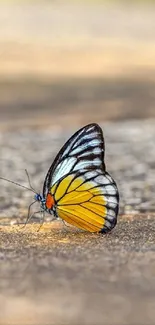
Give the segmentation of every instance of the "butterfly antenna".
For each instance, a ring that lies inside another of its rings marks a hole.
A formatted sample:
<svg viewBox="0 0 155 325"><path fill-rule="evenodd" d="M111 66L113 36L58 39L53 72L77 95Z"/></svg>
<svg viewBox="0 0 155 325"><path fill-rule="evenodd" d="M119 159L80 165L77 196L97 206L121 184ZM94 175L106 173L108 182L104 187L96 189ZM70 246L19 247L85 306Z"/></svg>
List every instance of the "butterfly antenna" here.
<svg viewBox="0 0 155 325"><path fill-rule="evenodd" d="M26 168L25 171L28 181L29 185L33 192L38 193L36 191L32 186L30 179L29 173L28 172Z"/></svg>
<svg viewBox="0 0 155 325"><path fill-rule="evenodd" d="M4 180L8 182L16 185L23 188L33 192L36 194L37 194L35 190L33 188L29 188L16 182L10 180L3 177L0 177L0 179Z"/></svg>

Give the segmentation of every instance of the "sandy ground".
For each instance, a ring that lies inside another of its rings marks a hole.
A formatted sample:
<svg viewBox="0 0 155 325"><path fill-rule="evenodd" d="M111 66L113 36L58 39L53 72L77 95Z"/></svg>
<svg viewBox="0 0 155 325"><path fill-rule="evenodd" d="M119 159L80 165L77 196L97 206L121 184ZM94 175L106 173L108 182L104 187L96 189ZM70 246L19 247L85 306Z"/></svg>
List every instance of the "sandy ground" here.
<svg viewBox="0 0 155 325"><path fill-rule="evenodd" d="M129 215L119 219L118 225L111 234L104 236L79 232L71 228L64 229L64 224L45 224L38 233L38 225L28 225L23 229L18 226L0 227L1 236L0 301L1 306L0 315L0 324L74 324L114 324L125 325L154 324L155 312L155 283L154 279L155 261L154 251L155 247L154 230L155 232L154 216L141 216L133 217Z"/></svg>

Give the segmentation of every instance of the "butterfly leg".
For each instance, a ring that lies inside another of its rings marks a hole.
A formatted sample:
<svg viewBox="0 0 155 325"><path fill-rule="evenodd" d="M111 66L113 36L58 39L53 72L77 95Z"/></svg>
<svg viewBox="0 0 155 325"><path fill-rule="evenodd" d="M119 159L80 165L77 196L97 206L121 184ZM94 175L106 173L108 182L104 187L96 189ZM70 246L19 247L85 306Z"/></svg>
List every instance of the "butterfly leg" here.
<svg viewBox="0 0 155 325"><path fill-rule="evenodd" d="M31 214L30 213L29 211L28 216L26 220L24 226L23 224L23 228L24 228L34 215L35 215L42 212L41 210L35 212Z"/></svg>
<svg viewBox="0 0 155 325"><path fill-rule="evenodd" d="M61 220L64 225L64 229L63 230L66 234L67 236L68 232L67 229L70 228L71 229L70 225L64 220Z"/></svg>
<svg viewBox="0 0 155 325"><path fill-rule="evenodd" d="M37 231L38 233L43 225L44 221L44 219L45 211L41 210L43 211L40 211L41 213L42 218L41 216L41 222L39 227Z"/></svg>
<svg viewBox="0 0 155 325"><path fill-rule="evenodd" d="M31 213L31 209L32 205L37 201L33 201L29 206L28 209L27 218L25 222L25 225L23 226L27 226L26 225L32 217L34 215L29 214Z"/></svg>
<svg viewBox="0 0 155 325"><path fill-rule="evenodd" d="M52 220L54 221L56 219L61 220L59 221L63 222L64 226L68 228L69 227L71 227L65 222L66 221L60 218L59 217L56 211L56 210L53 211L55 219Z"/></svg>
<svg viewBox="0 0 155 325"><path fill-rule="evenodd" d="M65 227L69 228L70 227L66 221L65 220L61 220L63 223Z"/></svg>

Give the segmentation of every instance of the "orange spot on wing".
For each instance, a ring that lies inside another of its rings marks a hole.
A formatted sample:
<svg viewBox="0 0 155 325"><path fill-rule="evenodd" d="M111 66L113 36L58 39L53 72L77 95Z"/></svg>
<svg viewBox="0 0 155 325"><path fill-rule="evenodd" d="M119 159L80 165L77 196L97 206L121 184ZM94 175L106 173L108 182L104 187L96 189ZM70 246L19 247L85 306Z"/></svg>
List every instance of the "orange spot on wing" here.
<svg viewBox="0 0 155 325"><path fill-rule="evenodd" d="M53 196L49 193L48 192L46 199L46 207L49 209L51 209L55 203L54 200Z"/></svg>

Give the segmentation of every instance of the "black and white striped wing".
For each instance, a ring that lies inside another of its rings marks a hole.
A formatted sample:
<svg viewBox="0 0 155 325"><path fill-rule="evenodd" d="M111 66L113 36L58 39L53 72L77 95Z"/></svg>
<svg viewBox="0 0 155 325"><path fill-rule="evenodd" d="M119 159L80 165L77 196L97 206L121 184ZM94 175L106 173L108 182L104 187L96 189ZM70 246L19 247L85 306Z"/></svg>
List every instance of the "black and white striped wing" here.
<svg viewBox="0 0 155 325"><path fill-rule="evenodd" d="M59 180L66 175L71 172L81 172L85 170L97 170L105 172L104 157L104 143L103 134L101 129L98 125L94 123L86 126L77 131L64 145L56 157L47 174L44 184L43 193L44 197L46 196L51 186Z"/></svg>

